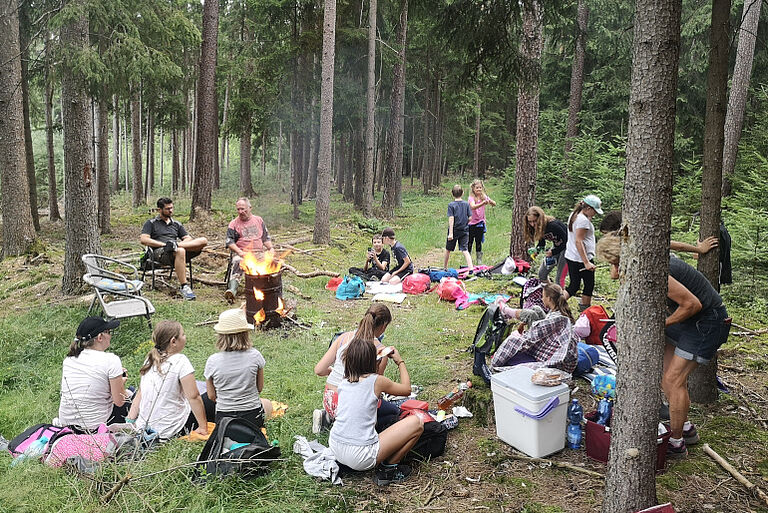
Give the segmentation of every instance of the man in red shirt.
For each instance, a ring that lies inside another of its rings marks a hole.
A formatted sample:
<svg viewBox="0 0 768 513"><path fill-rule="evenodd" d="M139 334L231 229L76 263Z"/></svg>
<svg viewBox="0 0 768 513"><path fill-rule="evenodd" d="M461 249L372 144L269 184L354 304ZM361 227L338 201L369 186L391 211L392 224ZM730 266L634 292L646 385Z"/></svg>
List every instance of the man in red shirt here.
<svg viewBox="0 0 768 513"><path fill-rule="evenodd" d="M229 302L233 301L237 292L239 280L243 273L240 264L246 252L256 253L257 258L261 256L265 250L273 251L273 246L267 229L262 218L251 213L251 204L248 198L242 197L237 200L236 205L238 216L229 223L226 238L226 245L233 252L232 271L225 296Z"/></svg>

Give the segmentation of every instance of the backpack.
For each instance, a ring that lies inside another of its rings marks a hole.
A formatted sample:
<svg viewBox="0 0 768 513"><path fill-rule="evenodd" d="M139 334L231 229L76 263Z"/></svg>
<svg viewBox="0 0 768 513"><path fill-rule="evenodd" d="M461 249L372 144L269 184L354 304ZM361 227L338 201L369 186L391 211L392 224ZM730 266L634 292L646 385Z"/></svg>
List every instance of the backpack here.
<svg viewBox="0 0 768 513"><path fill-rule="evenodd" d="M365 285L363 281L359 276L347 275L338 286L336 290L336 298L340 300L354 299L362 296L365 291Z"/></svg>
<svg viewBox="0 0 768 513"><path fill-rule="evenodd" d="M578 354L578 358L576 367L573 373L573 377L578 377L591 371L594 366L599 362L599 354L596 348L580 341L577 346Z"/></svg>
<svg viewBox="0 0 768 513"><path fill-rule="evenodd" d="M535 306L540 306L546 313L547 309L544 307L543 298L543 285L538 278L532 277L525 282L520 298L520 307L524 309L529 309Z"/></svg>
<svg viewBox="0 0 768 513"><path fill-rule="evenodd" d="M462 281L452 277L445 277L441 279L436 291L440 299L453 302L460 298L468 296L466 290Z"/></svg>
<svg viewBox="0 0 768 513"><path fill-rule="evenodd" d="M216 426L207 441L198 459L195 474L197 478L204 472L208 475L228 476L226 475L237 474L245 478L255 477L268 471L268 463L279 458L281 454L280 448L270 444L261 430L248 420L237 417L224 417ZM245 443L245 445L229 450L232 443Z"/></svg>
<svg viewBox="0 0 768 513"><path fill-rule="evenodd" d="M458 271L452 268L444 269L428 267L430 268L419 269L419 273L428 274L431 282L439 282L442 278L447 277L458 278Z"/></svg>
<svg viewBox="0 0 768 513"><path fill-rule="evenodd" d="M423 426L423 432L411 450L411 452L424 459L435 458L440 456L444 453L447 441L448 429L440 422L432 421L434 422L425 422Z"/></svg>
<svg viewBox="0 0 768 513"><path fill-rule="evenodd" d="M50 453L44 462L50 466L55 467L59 467L66 462L68 458L74 457L78 457L91 462L100 462L112 456L117 451L118 445L114 435L111 433L97 433L93 434L71 434L65 437L58 437L56 441L50 447Z"/></svg>
<svg viewBox="0 0 768 513"><path fill-rule="evenodd" d="M577 334L588 344L593 345L598 345L602 344L601 335L603 329L609 322L610 317L605 309L602 305L592 305L582 312L577 321L581 331L577 330ZM584 319L586 319L589 328L589 332L587 336L583 336L586 331L586 326L584 326Z"/></svg>
<svg viewBox="0 0 768 513"><path fill-rule="evenodd" d="M606 322L600 332L600 342L603 346L611 359L614 363L618 364L616 345L617 337L617 328L615 322L612 318L610 321Z"/></svg>
<svg viewBox="0 0 768 513"><path fill-rule="evenodd" d="M402 283L402 292L409 294L421 294L428 291L431 283L430 278L428 275L421 273L415 273L407 276Z"/></svg>
<svg viewBox="0 0 768 513"><path fill-rule="evenodd" d="M506 321L500 309L497 305L492 303L486 309L478 324L471 348L471 351L487 354L492 354L505 339L508 335L510 330L510 326Z"/></svg>
<svg viewBox="0 0 768 513"><path fill-rule="evenodd" d="M44 453L46 456L50 451L53 443L61 437L73 434L73 431L67 427L58 427L51 424L39 424L31 427L15 437L8 443L8 449L14 459L19 456L35 441L44 436L48 438Z"/></svg>

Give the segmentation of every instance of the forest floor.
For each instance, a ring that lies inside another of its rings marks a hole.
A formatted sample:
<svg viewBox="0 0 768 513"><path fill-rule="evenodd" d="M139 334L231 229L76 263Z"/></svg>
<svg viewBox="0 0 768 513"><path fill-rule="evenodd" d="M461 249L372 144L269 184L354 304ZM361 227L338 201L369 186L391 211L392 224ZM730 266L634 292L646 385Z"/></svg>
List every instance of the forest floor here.
<svg viewBox="0 0 768 513"><path fill-rule="evenodd" d="M318 481L304 474L300 457L291 451L295 434L311 438L311 411L320 407L324 380L311 373L334 332L354 328L370 300L339 302L324 287L328 277L302 279L285 272L284 296L297 304L297 319L309 330L289 324L275 330L257 331L252 339L267 361L263 396L288 403L287 414L267 422L268 438L278 440L284 454L269 474L250 481L232 479L193 485L188 463L195 460L203 445L174 439L140 461L106 465L92 477L34 464L8 468L10 457L0 456L0 511L304 511L487 511L540 513L601 511L604 479L573 470L515 459L513 450L497 438L490 389L472 376L469 346L483 309L476 306L460 312L434 295L409 296L402 305L390 305L394 320L385 334L389 343L396 345L409 364L412 382L425 387L421 398L433 403L459 381L474 380L467 402L476 416L449 433L445 455L416 465L413 477L401 484L378 488L371 481L372 472L346 477L341 487ZM9 439L30 425L49 421L57 414L62 360L79 321L86 315L91 298L61 296L61 273L64 250L64 226L43 221L42 237L44 256L0 260L0 434ZM730 390L715 405L693 405L691 416L705 441L760 488L768 489L768 343L765 298L758 296L748 301L730 297L728 288L722 293L736 324L728 343L720 350L720 376ZM332 244L318 249L310 243L315 204L305 201L295 221L284 198L265 194L253 200L254 213L263 216L275 242L290 244L301 249L287 257L287 262L303 272L321 269L343 273L350 265L361 265L372 231L385 227L382 221L365 220L335 194L332 198ZM768 512L768 508L697 447L693 446L687 460L672 463L656 478L659 502L672 502L677 512ZM214 350L215 336L209 322L230 305L223 300L223 287L195 284L198 301L184 303L176 294L174 278L170 288L162 285L146 294L158 310L152 321L171 319L182 321L188 336L187 353L200 380L205 360ZM423 196L417 188L405 187L404 207L392 226L418 266L442 265L448 187L441 188L440 195ZM227 262L223 245L226 224L234 215L235 192L216 192L211 217L188 223L189 196L176 197L176 212L191 234L208 236L211 249L193 263L195 276L208 281L222 281ZM130 209L125 194L113 198L112 234L102 237L103 254L138 259L141 223L155 213L151 208ZM129 384L138 384L138 370L151 343L146 321L125 320L113 337L111 349L129 370ZM511 210L501 205L488 211L485 263L496 263L507 253ZM547 458L604 474L606 466L586 458L585 452L566 449ZM610 308L618 285L609 280L607 268L598 268L596 301ZM469 291L518 293L511 281L477 279L467 283ZM100 499L128 473L132 476L107 505ZM583 381L574 381L586 410L595 405ZM450 263L458 267L463 259L455 253ZM327 432L318 437L327 445Z"/></svg>

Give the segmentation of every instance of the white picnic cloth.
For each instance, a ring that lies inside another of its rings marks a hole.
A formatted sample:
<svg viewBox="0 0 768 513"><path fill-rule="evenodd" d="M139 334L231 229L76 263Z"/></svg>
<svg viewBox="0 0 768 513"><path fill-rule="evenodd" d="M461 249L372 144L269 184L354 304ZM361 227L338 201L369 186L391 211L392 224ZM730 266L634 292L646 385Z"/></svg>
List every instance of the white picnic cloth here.
<svg viewBox="0 0 768 513"><path fill-rule="evenodd" d="M399 304L403 302L406 297L406 293L377 293L372 299L372 301L379 301L395 303Z"/></svg>
<svg viewBox="0 0 768 513"><path fill-rule="evenodd" d="M394 294L402 292L402 283L394 285L387 283L382 283L378 281L370 281L366 283L366 293L374 295L381 293L388 294Z"/></svg>

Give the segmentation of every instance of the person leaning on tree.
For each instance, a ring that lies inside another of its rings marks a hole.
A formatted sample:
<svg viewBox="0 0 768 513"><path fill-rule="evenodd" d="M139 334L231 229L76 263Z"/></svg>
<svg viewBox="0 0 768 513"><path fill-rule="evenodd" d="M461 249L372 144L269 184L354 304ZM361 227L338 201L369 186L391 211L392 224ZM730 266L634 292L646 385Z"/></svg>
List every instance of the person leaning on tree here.
<svg viewBox="0 0 768 513"><path fill-rule="evenodd" d="M680 458L687 456L686 444L690 445L699 442L699 437L696 428L688 419L690 401L687 385L689 375L701 364L707 364L715 355L717 350L727 339L730 327L726 321L728 314L720 296L704 275L675 256L670 256L667 302L671 312L665 320L666 342L661 386L669 402L671 433L667 457ZM608 233L597 243L597 257L611 264L611 277L617 280L619 276L620 239L616 233Z"/></svg>
<svg viewBox="0 0 768 513"><path fill-rule="evenodd" d="M143 226L139 242L152 250L154 260L164 265L172 265L180 285L180 292L185 300L194 300L196 297L186 277L186 261L199 255L207 244L207 239L204 237L192 238L180 222L173 219L174 206L171 198L162 197L157 200L158 215L153 219L147 220Z"/></svg>
<svg viewBox="0 0 768 513"><path fill-rule="evenodd" d="M273 251L273 245L268 231L262 218L252 214L252 207L248 198L242 197L236 201L237 217L229 223L226 235L226 245L232 252L232 270L225 294L227 300L232 303L237 293L238 285L243 273L240 264L247 251L255 253L257 257L262 257L264 250Z"/></svg>

